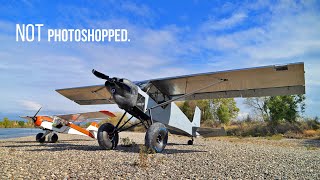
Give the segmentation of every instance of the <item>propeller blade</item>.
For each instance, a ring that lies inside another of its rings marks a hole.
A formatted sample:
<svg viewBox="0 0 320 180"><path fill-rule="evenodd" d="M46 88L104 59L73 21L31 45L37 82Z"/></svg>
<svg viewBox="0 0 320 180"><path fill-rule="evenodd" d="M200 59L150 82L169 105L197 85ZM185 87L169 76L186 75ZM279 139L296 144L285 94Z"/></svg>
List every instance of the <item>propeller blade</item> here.
<svg viewBox="0 0 320 180"><path fill-rule="evenodd" d="M106 75L100 72L95 70L94 68L92 71L92 73L97 77L108 81L109 80L110 80L109 76Z"/></svg>
<svg viewBox="0 0 320 180"><path fill-rule="evenodd" d="M34 122L37 120L35 119L37 114L39 113L42 107L39 108L39 109L32 118Z"/></svg>

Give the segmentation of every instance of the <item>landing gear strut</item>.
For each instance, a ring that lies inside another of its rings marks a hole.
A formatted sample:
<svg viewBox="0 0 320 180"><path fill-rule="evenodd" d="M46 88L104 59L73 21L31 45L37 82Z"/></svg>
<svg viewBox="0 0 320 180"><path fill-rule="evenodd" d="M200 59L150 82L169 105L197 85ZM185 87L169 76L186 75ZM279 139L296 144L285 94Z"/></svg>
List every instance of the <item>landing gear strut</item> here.
<svg viewBox="0 0 320 180"><path fill-rule="evenodd" d="M128 129L132 128L140 124L143 124L143 121L139 121L141 122L135 124L128 127L124 127L133 117L133 116L126 121L120 126L121 123L125 116L127 112L125 112L119 120L115 127L112 123L107 123L103 124L99 127L97 137L99 145L102 149L108 150L115 149L117 146L119 139L119 132L124 131Z"/></svg>

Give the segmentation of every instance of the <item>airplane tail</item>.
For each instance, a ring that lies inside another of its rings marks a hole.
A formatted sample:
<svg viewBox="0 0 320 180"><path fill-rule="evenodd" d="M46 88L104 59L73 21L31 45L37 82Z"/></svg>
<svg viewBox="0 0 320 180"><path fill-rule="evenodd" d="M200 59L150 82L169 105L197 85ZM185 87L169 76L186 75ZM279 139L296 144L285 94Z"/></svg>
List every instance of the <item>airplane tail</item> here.
<svg viewBox="0 0 320 180"><path fill-rule="evenodd" d="M192 124L193 128L192 126L192 133L193 137L195 137L199 135L199 133L197 133L197 131L200 126L201 114L201 110L196 106L193 119Z"/></svg>
<svg viewBox="0 0 320 180"><path fill-rule="evenodd" d="M91 131L98 131L98 127L99 127L97 123L96 122L92 122L86 129L86 130Z"/></svg>
<svg viewBox="0 0 320 180"><path fill-rule="evenodd" d="M97 138L97 134L99 126L96 122L92 122L86 129L88 131L96 138Z"/></svg>
<svg viewBox="0 0 320 180"><path fill-rule="evenodd" d="M200 127L201 112L201 110L196 106L193 119L192 123L193 127L198 127L196 128Z"/></svg>

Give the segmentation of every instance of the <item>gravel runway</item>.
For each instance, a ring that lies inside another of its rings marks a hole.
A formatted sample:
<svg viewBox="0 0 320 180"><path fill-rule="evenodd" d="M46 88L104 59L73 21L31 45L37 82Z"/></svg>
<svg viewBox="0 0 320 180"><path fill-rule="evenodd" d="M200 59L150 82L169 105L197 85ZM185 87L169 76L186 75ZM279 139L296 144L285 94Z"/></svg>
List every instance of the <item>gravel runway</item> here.
<svg viewBox="0 0 320 180"><path fill-rule="evenodd" d="M162 154L148 154L143 153L139 150L144 141L144 133L126 132L121 132L120 138L128 137L137 144L130 147L124 147L121 139L117 150L106 151L100 149L96 140L81 136L59 134L59 140L56 144L48 143L40 144L34 141L35 137L25 137L12 139L0 140L0 179L152 179L273 179L320 179L320 140L294 140L290 139L274 140L269 140L261 138L245 138L241 139L237 138L222 137L214 138L196 138L193 146L186 145L188 138L174 135L169 135L169 143Z"/></svg>

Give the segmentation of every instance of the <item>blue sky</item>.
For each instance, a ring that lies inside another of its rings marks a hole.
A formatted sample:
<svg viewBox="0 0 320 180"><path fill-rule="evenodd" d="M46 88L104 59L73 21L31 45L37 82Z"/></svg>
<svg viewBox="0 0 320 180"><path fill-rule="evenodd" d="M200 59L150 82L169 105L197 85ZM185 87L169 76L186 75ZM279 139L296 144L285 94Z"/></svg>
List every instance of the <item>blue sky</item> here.
<svg viewBox="0 0 320 180"><path fill-rule="evenodd" d="M74 103L56 93L55 89L104 83L91 75L91 69L95 68L112 76L124 77L134 80L139 80L195 73L234 69L295 62L305 62L307 107L305 116L313 117L319 115L320 103L319 91L320 81L320 1L221 1L163 1L159 2L149 1L72 1L68 2L58 1L23 0L2 2L0 9L0 77L1 84L0 93L1 104L0 109L0 118L7 116L14 118L20 115L33 114L39 106L43 106L43 113L52 114L106 109L117 111L116 105L92 106L81 106ZM24 43L15 41L15 24L42 23L48 28L126 28L129 32L130 42L120 43L62 43L34 42ZM251 111L242 104L243 99L237 99L237 104L241 110L240 116L244 116Z"/></svg>

